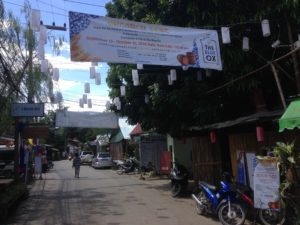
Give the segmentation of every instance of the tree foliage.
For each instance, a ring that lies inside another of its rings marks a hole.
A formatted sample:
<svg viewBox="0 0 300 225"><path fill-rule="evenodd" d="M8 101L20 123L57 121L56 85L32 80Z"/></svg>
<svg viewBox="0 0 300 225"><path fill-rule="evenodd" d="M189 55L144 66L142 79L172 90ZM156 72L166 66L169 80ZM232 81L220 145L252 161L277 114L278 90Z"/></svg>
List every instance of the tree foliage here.
<svg viewBox="0 0 300 225"><path fill-rule="evenodd" d="M51 79L47 74L43 74L40 70L39 63L35 51L37 43L35 35L31 29L29 29L29 21L26 27L22 27L18 18L15 17L12 12L6 12L4 9L2 0L0 0L0 6L1 10L0 15L0 75L0 111L1 115L0 122L0 134L7 130L11 123L10 110L12 103L21 102L48 102L48 98L52 96L53 85ZM26 2L23 14L28 21L30 9L30 5Z"/></svg>
<svg viewBox="0 0 300 225"><path fill-rule="evenodd" d="M111 89L110 98L120 97L119 86L126 83L126 95L121 98L122 107L119 111L113 105L112 109L123 116L128 116L129 122L133 124L140 122L144 129L150 129L154 128L163 133L168 132L176 136L183 136L188 127L194 125L202 125L235 118L244 115L255 112L255 105L253 101L252 93L257 89L262 89L266 100L268 109L272 110L280 107L280 100L272 72L269 66L265 69L256 72L242 79L244 75L249 73L277 58L289 52L291 48L271 48L271 44L278 39L284 44L290 44L298 38L295 29L300 23L299 1L288 1L284 0L276 1L256 1L236 0L230 1L212 0L208 1L188 0L154 0L146 1L114 0L106 5L108 17L127 19L135 21L168 25L218 30L221 38L220 29L224 25L230 27L232 43L228 45L221 45L221 51L223 63L223 72L212 71L211 77L206 76L202 81L197 80L197 71L192 69L185 71L177 69L178 80L171 86L168 85L167 76L170 68L146 65L143 71L139 71L141 86L133 86L131 76L131 69L135 68L135 65L111 64L107 81ZM290 56L275 63L279 72L285 97L297 94L296 82L297 80L295 62ZM263 38L260 21L264 19L269 19L271 28L271 36ZM241 48L243 36L248 36L250 40L250 52L243 52ZM215 91L209 91L224 84L228 84ZM149 96L149 102L145 103L145 95ZM205 70L199 70L204 74ZM233 82L238 78L238 82Z"/></svg>

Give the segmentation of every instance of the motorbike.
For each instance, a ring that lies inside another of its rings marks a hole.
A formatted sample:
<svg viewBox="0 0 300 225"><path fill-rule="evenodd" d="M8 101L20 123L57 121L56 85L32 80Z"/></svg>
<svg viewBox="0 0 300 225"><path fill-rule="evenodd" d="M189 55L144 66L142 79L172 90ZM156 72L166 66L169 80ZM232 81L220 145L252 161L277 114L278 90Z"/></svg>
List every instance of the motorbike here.
<svg viewBox="0 0 300 225"><path fill-rule="evenodd" d="M172 170L170 174L171 182L171 189L172 197L177 197L185 192L186 189L188 185L188 172L186 168L182 165L178 163L175 163L174 167Z"/></svg>
<svg viewBox="0 0 300 225"><path fill-rule="evenodd" d="M196 204L197 213L201 215L211 214L218 215L220 222L224 225L240 225L244 224L246 217L246 213L243 204L239 198L237 198L237 193L231 185L231 181L226 173L224 173L222 181L220 183L220 189L215 186L207 183L203 181L199 181L198 187L199 191L196 195L192 193L192 198L195 200Z"/></svg>
<svg viewBox="0 0 300 225"><path fill-rule="evenodd" d="M135 172L136 167L134 159L130 158L131 159L127 159L124 163L119 165L119 168L117 172L119 175L122 174L126 173L130 173Z"/></svg>
<svg viewBox="0 0 300 225"><path fill-rule="evenodd" d="M280 208L280 206L278 202L274 203L270 202L269 204L269 208L267 209L256 209L254 210L258 210L254 212L258 215L260 222L264 225L283 225L286 219L285 215L286 213L285 208ZM235 183L235 186L238 193L239 191L242 201L246 203L247 208L252 209L254 209L253 195L253 190L249 187L246 185L238 183Z"/></svg>

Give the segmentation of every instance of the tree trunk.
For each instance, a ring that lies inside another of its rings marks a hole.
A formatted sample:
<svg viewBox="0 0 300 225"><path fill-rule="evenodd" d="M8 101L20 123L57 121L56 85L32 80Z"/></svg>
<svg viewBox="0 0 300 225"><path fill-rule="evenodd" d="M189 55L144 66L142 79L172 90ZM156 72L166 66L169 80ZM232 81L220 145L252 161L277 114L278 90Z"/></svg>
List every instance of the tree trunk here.
<svg viewBox="0 0 300 225"><path fill-rule="evenodd" d="M294 68L295 77L297 92L297 94L300 94L300 77L299 64L296 51L292 55L293 66ZM287 26L288 36L289 42L291 46L291 50L295 49L294 48L294 41L293 36L292 29L287 13L285 13L285 17Z"/></svg>

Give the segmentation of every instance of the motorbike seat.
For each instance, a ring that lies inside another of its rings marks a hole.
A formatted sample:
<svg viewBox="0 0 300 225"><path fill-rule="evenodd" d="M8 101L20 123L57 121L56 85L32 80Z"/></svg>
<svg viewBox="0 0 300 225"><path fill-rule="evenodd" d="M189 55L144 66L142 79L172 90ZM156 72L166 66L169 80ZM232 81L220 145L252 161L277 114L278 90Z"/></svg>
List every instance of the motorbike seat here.
<svg viewBox="0 0 300 225"><path fill-rule="evenodd" d="M215 192L216 190L217 192L217 187L206 182L202 181L200 181L199 184L201 184L201 185L206 187Z"/></svg>

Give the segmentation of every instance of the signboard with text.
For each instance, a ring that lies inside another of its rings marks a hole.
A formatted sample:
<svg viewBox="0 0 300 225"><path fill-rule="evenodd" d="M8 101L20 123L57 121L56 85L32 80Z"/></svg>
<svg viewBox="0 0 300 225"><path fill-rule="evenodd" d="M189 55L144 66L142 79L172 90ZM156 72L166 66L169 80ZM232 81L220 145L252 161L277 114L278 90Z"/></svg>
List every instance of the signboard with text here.
<svg viewBox="0 0 300 225"><path fill-rule="evenodd" d="M43 117L44 115L44 103L14 103L13 105L12 103L11 114L14 117Z"/></svg>
<svg viewBox="0 0 300 225"><path fill-rule="evenodd" d="M198 68L205 68L209 69L222 70L222 66L219 46L218 33L214 30L208 30L149 24L87 14L75 12L69 12L70 33L71 47L71 61L78 61L120 63L174 66L186 66Z"/></svg>

